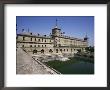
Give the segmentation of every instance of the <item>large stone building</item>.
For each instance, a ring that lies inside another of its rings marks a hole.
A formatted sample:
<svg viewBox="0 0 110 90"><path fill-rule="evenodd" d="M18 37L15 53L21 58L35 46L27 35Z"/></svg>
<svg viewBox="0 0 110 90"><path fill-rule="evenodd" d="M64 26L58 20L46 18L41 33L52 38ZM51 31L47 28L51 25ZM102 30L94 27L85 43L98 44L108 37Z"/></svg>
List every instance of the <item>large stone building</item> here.
<svg viewBox="0 0 110 90"><path fill-rule="evenodd" d="M72 54L76 53L80 48L81 51L86 49L84 48L88 46L88 39L86 35L83 39L81 39L77 38L68 36L65 36L64 33L62 33L60 28L58 28L57 21L56 22L56 26L52 29L52 33L49 36L45 35L41 35L39 34L35 35L35 34L28 31L28 32L23 31L22 33L17 33L16 41L17 43L17 47L19 47L24 48L27 52L35 54L66 54L64 53Z"/></svg>

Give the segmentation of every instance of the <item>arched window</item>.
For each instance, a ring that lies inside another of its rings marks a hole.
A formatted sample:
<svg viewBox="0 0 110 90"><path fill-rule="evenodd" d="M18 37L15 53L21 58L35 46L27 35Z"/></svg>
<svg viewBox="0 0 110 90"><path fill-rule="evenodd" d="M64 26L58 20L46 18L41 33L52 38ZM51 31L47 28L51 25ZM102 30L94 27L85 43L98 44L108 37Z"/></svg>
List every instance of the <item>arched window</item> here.
<svg viewBox="0 0 110 90"><path fill-rule="evenodd" d="M42 48L41 53L44 53L44 49L43 50Z"/></svg>
<svg viewBox="0 0 110 90"><path fill-rule="evenodd" d="M58 49L56 49L56 53L58 53Z"/></svg>
<svg viewBox="0 0 110 90"><path fill-rule="evenodd" d="M37 51L37 50L33 50L33 54L38 52Z"/></svg>
<svg viewBox="0 0 110 90"><path fill-rule="evenodd" d="M25 40L25 37L23 37L23 40Z"/></svg>
<svg viewBox="0 0 110 90"><path fill-rule="evenodd" d="M49 51L51 54L53 52L51 48Z"/></svg>
<svg viewBox="0 0 110 90"><path fill-rule="evenodd" d="M24 47L24 45L21 46Z"/></svg>
<svg viewBox="0 0 110 90"><path fill-rule="evenodd" d="M32 45L29 46L32 47Z"/></svg>
<svg viewBox="0 0 110 90"><path fill-rule="evenodd" d="M43 45L42 46L43 48Z"/></svg>
<svg viewBox="0 0 110 90"><path fill-rule="evenodd" d="M46 45L45 46L46 48Z"/></svg>
<svg viewBox="0 0 110 90"><path fill-rule="evenodd" d="M16 39L18 39L18 36L16 36Z"/></svg>
<svg viewBox="0 0 110 90"><path fill-rule="evenodd" d="M31 40L32 42L32 37Z"/></svg>
<svg viewBox="0 0 110 90"><path fill-rule="evenodd" d="M59 50L62 52L62 49Z"/></svg>
<svg viewBox="0 0 110 90"><path fill-rule="evenodd" d="M64 50L65 52L65 49Z"/></svg>
<svg viewBox="0 0 110 90"><path fill-rule="evenodd" d="M40 47L40 45L37 46Z"/></svg>

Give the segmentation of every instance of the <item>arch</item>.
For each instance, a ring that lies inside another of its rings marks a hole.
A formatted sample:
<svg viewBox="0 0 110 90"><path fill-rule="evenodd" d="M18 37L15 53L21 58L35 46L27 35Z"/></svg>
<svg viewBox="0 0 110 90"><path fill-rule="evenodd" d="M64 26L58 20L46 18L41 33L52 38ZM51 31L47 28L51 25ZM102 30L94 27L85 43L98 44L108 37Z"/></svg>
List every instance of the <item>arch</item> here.
<svg viewBox="0 0 110 90"><path fill-rule="evenodd" d="M23 35L23 40L25 40L25 37Z"/></svg>
<svg viewBox="0 0 110 90"><path fill-rule="evenodd" d="M33 54L38 52L37 51L37 50L33 50Z"/></svg>
<svg viewBox="0 0 110 90"><path fill-rule="evenodd" d="M24 45L21 46L24 47Z"/></svg>
<svg viewBox="0 0 110 90"><path fill-rule="evenodd" d="M71 51L72 53L72 48Z"/></svg>
<svg viewBox="0 0 110 90"><path fill-rule="evenodd" d="M43 50L42 48L41 53L44 53L44 49Z"/></svg>
<svg viewBox="0 0 110 90"><path fill-rule="evenodd" d="M60 50L62 54L62 49L60 49Z"/></svg>
<svg viewBox="0 0 110 90"><path fill-rule="evenodd" d="M68 52L68 49L67 50Z"/></svg>
<svg viewBox="0 0 110 90"><path fill-rule="evenodd" d="M64 50L65 52L65 49Z"/></svg>
<svg viewBox="0 0 110 90"><path fill-rule="evenodd" d="M56 53L58 53L58 49L56 49Z"/></svg>
<svg viewBox="0 0 110 90"><path fill-rule="evenodd" d="M53 52L51 48L49 51L51 54Z"/></svg>

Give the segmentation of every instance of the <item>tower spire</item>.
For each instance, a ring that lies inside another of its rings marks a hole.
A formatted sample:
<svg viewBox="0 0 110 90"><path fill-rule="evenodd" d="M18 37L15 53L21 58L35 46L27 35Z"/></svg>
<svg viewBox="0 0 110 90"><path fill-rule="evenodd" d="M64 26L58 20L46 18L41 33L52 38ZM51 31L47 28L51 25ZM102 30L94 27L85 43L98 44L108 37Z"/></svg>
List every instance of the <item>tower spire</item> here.
<svg viewBox="0 0 110 90"><path fill-rule="evenodd" d="M57 23L58 25L57 21L58 21L56 18L56 24L55 28L58 28Z"/></svg>
<svg viewBox="0 0 110 90"><path fill-rule="evenodd" d="M86 33L86 38L87 36L87 31Z"/></svg>
<svg viewBox="0 0 110 90"><path fill-rule="evenodd" d="M56 20L56 27L57 25L57 18Z"/></svg>

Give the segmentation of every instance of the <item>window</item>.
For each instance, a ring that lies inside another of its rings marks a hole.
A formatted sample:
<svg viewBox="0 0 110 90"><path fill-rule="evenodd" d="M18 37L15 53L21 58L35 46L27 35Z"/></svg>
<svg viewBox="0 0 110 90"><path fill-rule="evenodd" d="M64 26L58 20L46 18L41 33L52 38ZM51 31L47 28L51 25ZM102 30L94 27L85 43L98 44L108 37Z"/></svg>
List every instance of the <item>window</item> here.
<svg viewBox="0 0 110 90"><path fill-rule="evenodd" d="M72 53L72 48L71 51Z"/></svg>
<svg viewBox="0 0 110 90"><path fill-rule="evenodd" d="M36 45L33 46L36 47Z"/></svg>
<svg viewBox="0 0 110 90"><path fill-rule="evenodd" d="M38 52L37 51L37 50L33 50L33 54Z"/></svg>
<svg viewBox="0 0 110 90"><path fill-rule="evenodd" d="M36 37L35 40L36 42Z"/></svg>
<svg viewBox="0 0 110 90"><path fill-rule="evenodd" d="M45 41L46 43L46 40Z"/></svg>
<svg viewBox="0 0 110 90"><path fill-rule="evenodd" d="M51 40L50 41L51 43Z"/></svg>
<svg viewBox="0 0 110 90"><path fill-rule="evenodd" d="M32 47L32 45L29 46Z"/></svg>
<svg viewBox="0 0 110 90"><path fill-rule="evenodd" d="M37 40L40 41L40 39Z"/></svg>
<svg viewBox="0 0 110 90"><path fill-rule="evenodd" d="M43 48L43 45L42 46Z"/></svg>
<svg viewBox="0 0 110 90"><path fill-rule="evenodd" d="M68 49L67 50L68 52Z"/></svg>
<svg viewBox="0 0 110 90"><path fill-rule="evenodd" d="M25 40L25 37L23 37L23 40Z"/></svg>
<svg viewBox="0 0 110 90"><path fill-rule="evenodd" d="M32 37L31 40L32 42Z"/></svg>
<svg viewBox="0 0 110 90"><path fill-rule="evenodd" d="M37 46L40 47L40 45Z"/></svg>
<svg viewBox="0 0 110 90"><path fill-rule="evenodd" d="M43 43L43 39L42 37L42 41Z"/></svg>
<svg viewBox="0 0 110 90"><path fill-rule="evenodd" d="M18 39L18 36L16 36L16 39Z"/></svg>
<svg viewBox="0 0 110 90"><path fill-rule="evenodd" d="M56 53L58 53L58 49L56 49Z"/></svg>
<svg viewBox="0 0 110 90"><path fill-rule="evenodd" d="M65 49L64 50L65 52Z"/></svg>
<svg viewBox="0 0 110 90"><path fill-rule="evenodd" d="M24 45L21 46L24 47Z"/></svg>
<svg viewBox="0 0 110 90"><path fill-rule="evenodd" d="M53 52L51 48L49 51L51 54Z"/></svg>
<svg viewBox="0 0 110 90"><path fill-rule="evenodd" d="M62 52L62 49L59 50Z"/></svg>
<svg viewBox="0 0 110 90"><path fill-rule="evenodd" d="M46 48L46 45L45 46Z"/></svg>
<svg viewBox="0 0 110 90"><path fill-rule="evenodd" d="M44 53L44 49L43 50L42 48L41 53Z"/></svg>

